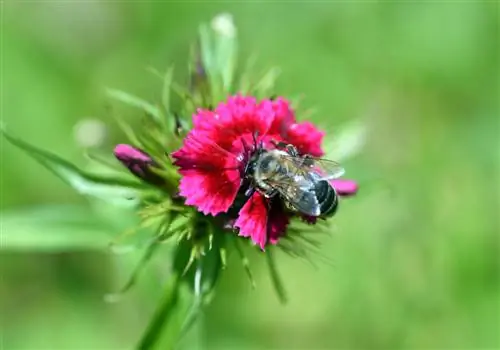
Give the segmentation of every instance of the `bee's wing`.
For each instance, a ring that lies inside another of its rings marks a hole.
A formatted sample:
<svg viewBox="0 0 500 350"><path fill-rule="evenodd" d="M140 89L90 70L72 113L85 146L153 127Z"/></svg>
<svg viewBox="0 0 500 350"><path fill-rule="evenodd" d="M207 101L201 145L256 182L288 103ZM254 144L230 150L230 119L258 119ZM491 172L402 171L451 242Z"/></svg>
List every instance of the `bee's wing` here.
<svg viewBox="0 0 500 350"><path fill-rule="evenodd" d="M291 178L287 179L271 180L266 181L270 187L275 190L288 202L297 210L305 215L316 216L320 216L320 206L313 190L312 189L312 184L304 179L303 181L295 181Z"/></svg>
<svg viewBox="0 0 500 350"><path fill-rule="evenodd" d="M338 163L334 161L330 160L317 158L315 160L313 157L313 162L312 169L320 178L320 180L328 180L335 179L341 177L345 173L345 169Z"/></svg>
<svg viewBox="0 0 500 350"><path fill-rule="evenodd" d="M298 156L286 155L282 155L287 161L292 163L294 168L296 168L296 173L299 174L305 175L312 172L317 175L315 179L318 180L329 180L338 178L342 176L345 172L344 168L338 163L334 161L326 159L310 157Z"/></svg>

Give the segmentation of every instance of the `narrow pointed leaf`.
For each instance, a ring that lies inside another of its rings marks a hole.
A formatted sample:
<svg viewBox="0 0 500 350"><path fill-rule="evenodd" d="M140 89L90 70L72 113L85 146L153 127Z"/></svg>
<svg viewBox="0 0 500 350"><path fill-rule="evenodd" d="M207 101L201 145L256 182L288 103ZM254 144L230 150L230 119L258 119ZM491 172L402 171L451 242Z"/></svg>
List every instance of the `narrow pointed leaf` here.
<svg viewBox="0 0 500 350"><path fill-rule="evenodd" d="M256 83L255 88L255 93L258 97L265 98L269 98L272 93L274 89L275 83L280 73L280 68L275 67L268 70L260 80Z"/></svg>
<svg viewBox="0 0 500 350"><path fill-rule="evenodd" d="M174 349L177 339L172 336L168 342L161 339L163 334L167 330L175 328L176 318L181 310L179 299L180 290L179 287L179 277L175 274L170 277L170 279L165 287L164 294L159 306L138 345L136 349L143 350L160 349L160 341L162 344L162 349L169 350Z"/></svg>
<svg viewBox="0 0 500 350"><path fill-rule="evenodd" d="M250 264L248 258L245 254L242 247L241 246L239 240L240 239L237 235L236 237L233 237L233 239L234 245L240 257L242 265L244 269L251 284L252 288L256 288L255 280L253 276L252 272L250 268Z"/></svg>
<svg viewBox="0 0 500 350"><path fill-rule="evenodd" d="M159 108L152 104L138 97L117 89L108 88L106 91L107 95L112 98L128 105L142 110L154 118L155 121L161 124L162 122L162 114Z"/></svg>
<svg viewBox="0 0 500 350"><path fill-rule="evenodd" d="M163 106L167 112L170 112L170 103L171 87L173 79L173 77L174 69L172 65L167 71L164 77L163 83L162 94L162 100Z"/></svg>
<svg viewBox="0 0 500 350"><path fill-rule="evenodd" d="M48 252L52 253L59 252L94 250L105 250L115 233L112 227L106 224L93 213L88 207L64 205L46 206L2 212L1 227L2 234L0 247L1 251L32 252Z"/></svg>
<svg viewBox="0 0 500 350"><path fill-rule="evenodd" d="M220 75L224 92L229 92L231 88L235 69L237 44L236 35L236 30L231 15L227 14L221 14L214 18L212 22L212 28L214 35L214 40L215 64Z"/></svg>
<svg viewBox="0 0 500 350"><path fill-rule="evenodd" d="M335 138L325 141L324 148L329 158L338 161L344 161L355 156L360 152L361 152L366 142L367 132L366 126L360 121L354 121L339 129L340 131Z"/></svg>
<svg viewBox="0 0 500 350"><path fill-rule="evenodd" d="M82 195L88 195L118 204L125 204L134 205L141 192L146 189L145 185L135 181L126 180L108 176L106 177L87 173L81 170L74 165L56 155L31 145L19 139L8 134L2 130L5 137L11 143L27 153L45 167L59 177Z"/></svg>
<svg viewBox="0 0 500 350"><path fill-rule="evenodd" d="M265 253L267 260L270 272L271 279L274 287L279 299L283 304L287 302L287 297L286 292L278 272L272 252L271 253L272 248L268 248Z"/></svg>
<svg viewBox="0 0 500 350"><path fill-rule="evenodd" d="M98 152L94 150L90 149L85 149L84 154L88 159L97 163L111 170L122 172L123 172L123 165L122 165L113 157L108 154L102 154L102 152Z"/></svg>
<svg viewBox="0 0 500 350"><path fill-rule="evenodd" d="M137 264L130 277L123 287L116 293L110 294L106 296L107 300L112 302L117 300L132 287L134 286L139 276L142 272L147 264L158 250L163 239L161 232L157 232L157 235L150 241L145 250L140 260ZM158 231L163 230L164 226L170 226L172 216L167 214L167 217L160 224Z"/></svg>

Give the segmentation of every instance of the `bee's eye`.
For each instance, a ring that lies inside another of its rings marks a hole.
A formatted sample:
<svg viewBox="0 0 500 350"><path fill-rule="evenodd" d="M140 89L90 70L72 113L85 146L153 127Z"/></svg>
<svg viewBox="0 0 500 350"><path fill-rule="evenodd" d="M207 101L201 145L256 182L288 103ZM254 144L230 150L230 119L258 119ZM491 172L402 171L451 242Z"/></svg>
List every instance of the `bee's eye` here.
<svg viewBox="0 0 500 350"><path fill-rule="evenodd" d="M263 173L267 173L271 171L276 165L274 160L270 159L264 159L260 165L261 170Z"/></svg>

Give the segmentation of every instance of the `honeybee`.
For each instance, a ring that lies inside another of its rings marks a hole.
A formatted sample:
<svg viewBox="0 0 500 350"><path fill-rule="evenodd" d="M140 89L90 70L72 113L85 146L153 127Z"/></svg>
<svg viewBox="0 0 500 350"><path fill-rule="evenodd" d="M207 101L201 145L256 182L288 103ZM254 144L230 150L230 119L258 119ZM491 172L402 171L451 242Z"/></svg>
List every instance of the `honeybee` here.
<svg viewBox="0 0 500 350"><path fill-rule="evenodd" d="M275 196L280 196L288 209L307 215L315 217L328 217L334 214L338 205L338 195L329 180L337 178L344 174L344 169L336 162L329 160L315 158L309 155L300 155L293 145L282 143L275 143L276 149L268 150L260 147L251 159L247 168L247 173L252 180L254 187L267 198L271 198Z"/></svg>

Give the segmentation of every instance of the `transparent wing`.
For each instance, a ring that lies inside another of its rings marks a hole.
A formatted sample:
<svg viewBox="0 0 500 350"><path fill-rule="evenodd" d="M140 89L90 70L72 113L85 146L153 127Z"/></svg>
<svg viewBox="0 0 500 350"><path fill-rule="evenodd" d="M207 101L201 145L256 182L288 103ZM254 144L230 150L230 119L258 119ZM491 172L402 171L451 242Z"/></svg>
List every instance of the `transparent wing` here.
<svg viewBox="0 0 500 350"><path fill-rule="evenodd" d="M341 177L345 173L345 169L338 163L334 161L325 159L315 159L312 166L312 170L318 175L319 175L321 180L328 180L335 179Z"/></svg>
<svg viewBox="0 0 500 350"><path fill-rule="evenodd" d="M320 216L320 206L311 185L308 181L297 182L290 178L288 179L281 179L278 181L271 180L267 182L270 187L275 190L293 207L298 211L306 215L315 216Z"/></svg>
<svg viewBox="0 0 500 350"><path fill-rule="evenodd" d="M293 164L297 174L307 177L307 174L312 173L316 174L315 179L318 180L329 180L341 177L345 172L344 168L338 163L334 161L326 159L320 158L316 158L308 156L298 156L286 155L284 154L280 156L285 160Z"/></svg>

